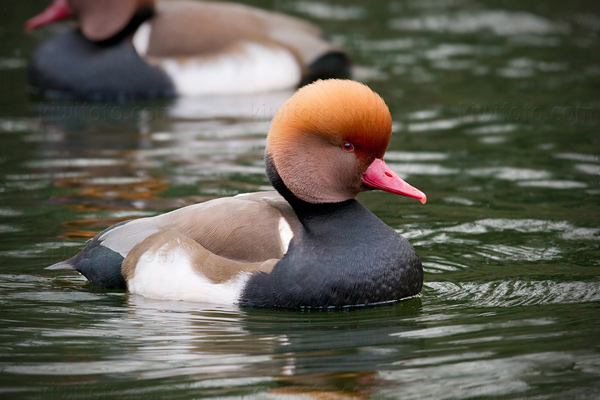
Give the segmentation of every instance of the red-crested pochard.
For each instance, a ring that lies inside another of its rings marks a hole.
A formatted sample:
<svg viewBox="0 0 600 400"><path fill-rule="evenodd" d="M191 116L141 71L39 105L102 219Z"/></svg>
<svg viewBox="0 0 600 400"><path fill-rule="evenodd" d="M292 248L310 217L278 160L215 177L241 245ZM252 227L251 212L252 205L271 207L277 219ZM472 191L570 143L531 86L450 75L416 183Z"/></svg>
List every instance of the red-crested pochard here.
<svg viewBox="0 0 600 400"><path fill-rule="evenodd" d="M346 77L349 73L350 64L346 53L327 39L321 29L300 19L235 3L203 1L108 0L55 0L45 11L26 22L26 29L30 30L57 21L73 17L78 21L78 29L71 29L48 40L34 52L29 65L29 81L34 90L48 95L100 99L187 96L218 94L256 93L297 87L321 78Z"/></svg>
<svg viewBox="0 0 600 400"><path fill-rule="evenodd" d="M109 288L119 288L151 298L236 304L244 306L289 308L347 307L392 302L419 294L423 281L422 265L411 244L355 200L359 192L376 189L416 198L425 204L425 194L406 183L381 160L391 137L391 116L383 99L365 85L354 81L331 79L313 83L300 89L282 106L273 119L268 135L265 156L267 176L277 192L259 192L217 199L186 207L158 216L122 222L101 232L76 256L49 268L75 268L91 281Z"/></svg>

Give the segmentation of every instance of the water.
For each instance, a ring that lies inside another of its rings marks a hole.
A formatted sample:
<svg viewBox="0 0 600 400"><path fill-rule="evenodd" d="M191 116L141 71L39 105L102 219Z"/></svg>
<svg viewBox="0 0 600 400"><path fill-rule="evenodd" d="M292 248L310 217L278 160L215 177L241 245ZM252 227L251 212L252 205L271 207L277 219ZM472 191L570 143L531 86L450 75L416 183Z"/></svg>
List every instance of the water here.
<svg viewBox="0 0 600 400"><path fill-rule="evenodd" d="M472 1L401 1L359 2L279 1L260 4L314 20L351 51L357 65L355 77L366 82L388 101L394 120L394 134L386 158L396 171L428 195L428 205L382 193L363 194L359 200L411 241L425 264L425 285L421 297L398 305L351 312L306 313L230 308L212 305L160 302L94 287L73 272L47 271L42 267L73 255L85 240L106 226L128 218L151 215L208 199L269 188L261 161L269 118L290 92L245 98L121 104L52 101L26 95L26 59L38 43L54 31L24 35L21 23L47 3L41 0L14 5L0 13L0 346L0 397L8 399L149 399L172 398L332 399L349 398L456 399L460 398L595 399L600 397L600 276L600 134L600 19L596 2Z"/></svg>

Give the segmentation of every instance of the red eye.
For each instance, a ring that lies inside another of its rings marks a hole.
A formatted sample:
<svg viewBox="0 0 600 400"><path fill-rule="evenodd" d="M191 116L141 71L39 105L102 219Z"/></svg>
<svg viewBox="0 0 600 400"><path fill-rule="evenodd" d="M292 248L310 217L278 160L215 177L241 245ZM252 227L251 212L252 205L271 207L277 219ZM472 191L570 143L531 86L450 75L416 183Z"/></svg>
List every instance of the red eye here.
<svg viewBox="0 0 600 400"><path fill-rule="evenodd" d="M342 149L346 151L350 152L354 150L354 148L353 144L349 142L346 142L342 145Z"/></svg>

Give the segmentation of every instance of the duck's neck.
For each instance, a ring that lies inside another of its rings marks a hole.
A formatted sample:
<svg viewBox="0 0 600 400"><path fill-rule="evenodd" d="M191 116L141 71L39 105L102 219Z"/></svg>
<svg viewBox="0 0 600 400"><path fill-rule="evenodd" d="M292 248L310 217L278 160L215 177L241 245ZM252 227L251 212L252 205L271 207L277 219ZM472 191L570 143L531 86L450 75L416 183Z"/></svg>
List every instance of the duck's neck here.
<svg viewBox="0 0 600 400"><path fill-rule="evenodd" d="M274 188L285 198L294 210L301 223L306 227L315 227L321 224L324 220L328 220L338 214L355 209L356 207L363 208L356 200L352 199L341 202L333 203L309 203L299 198L294 194L290 190L284 183L275 166L270 156L266 154L265 158L266 168L266 172L269 179Z"/></svg>
<svg viewBox="0 0 600 400"><path fill-rule="evenodd" d="M110 46L120 42L132 35L136 32L140 25L155 15L155 8L149 5L143 7L136 11L136 12L125 27L115 35L107 39L96 43L102 46Z"/></svg>

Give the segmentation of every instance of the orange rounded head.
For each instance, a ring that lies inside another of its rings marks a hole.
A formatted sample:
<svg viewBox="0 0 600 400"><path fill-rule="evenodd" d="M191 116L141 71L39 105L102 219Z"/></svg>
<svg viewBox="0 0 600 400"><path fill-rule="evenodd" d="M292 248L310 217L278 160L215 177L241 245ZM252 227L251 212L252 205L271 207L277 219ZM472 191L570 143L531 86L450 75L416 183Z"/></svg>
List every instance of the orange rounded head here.
<svg viewBox="0 0 600 400"><path fill-rule="evenodd" d="M330 79L317 81L300 89L282 106L273 119L267 139L266 155L270 158L283 182L296 197L310 203L331 203L353 199L362 191L373 188L417 198L424 202L425 195L400 179L382 160L391 136L391 115L383 99L364 84L349 80Z"/></svg>

